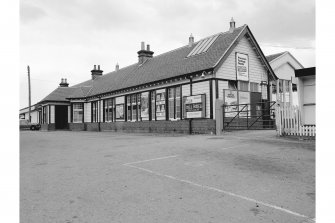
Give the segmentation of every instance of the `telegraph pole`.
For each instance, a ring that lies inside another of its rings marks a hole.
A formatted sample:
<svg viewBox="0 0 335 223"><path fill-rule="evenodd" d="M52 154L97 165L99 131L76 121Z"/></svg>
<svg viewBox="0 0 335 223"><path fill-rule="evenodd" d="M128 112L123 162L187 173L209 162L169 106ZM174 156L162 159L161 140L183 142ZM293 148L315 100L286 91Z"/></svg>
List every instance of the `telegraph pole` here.
<svg viewBox="0 0 335 223"><path fill-rule="evenodd" d="M30 76L30 68L28 64L27 68L28 74L28 82L29 96L29 122L31 122L31 91Z"/></svg>

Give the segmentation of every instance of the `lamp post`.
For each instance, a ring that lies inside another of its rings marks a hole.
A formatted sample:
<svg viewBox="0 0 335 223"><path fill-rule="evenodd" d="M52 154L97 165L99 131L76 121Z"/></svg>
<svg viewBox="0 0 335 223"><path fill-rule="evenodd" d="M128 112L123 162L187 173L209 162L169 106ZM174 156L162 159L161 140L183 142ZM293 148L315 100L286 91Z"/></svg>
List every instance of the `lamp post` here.
<svg viewBox="0 0 335 223"><path fill-rule="evenodd" d="M31 91L30 76L30 68L28 64L27 68L28 76L28 88L29 94L28 93L29 100L28 98L29 102L29 122L31 122Z"/></svg>

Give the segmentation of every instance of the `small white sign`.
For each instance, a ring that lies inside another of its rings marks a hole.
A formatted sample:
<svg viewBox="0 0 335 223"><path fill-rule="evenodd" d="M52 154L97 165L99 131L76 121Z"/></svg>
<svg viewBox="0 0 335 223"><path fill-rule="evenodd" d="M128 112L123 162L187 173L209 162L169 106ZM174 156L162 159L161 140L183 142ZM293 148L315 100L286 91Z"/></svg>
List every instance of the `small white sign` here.
<svg viewBox="0 0 335 223"><path fill-rule="evenodd" d="M237 80L248 81L249 79L249 63L248 56L247 54L237 53L236 54L236 68Z"/></svg>

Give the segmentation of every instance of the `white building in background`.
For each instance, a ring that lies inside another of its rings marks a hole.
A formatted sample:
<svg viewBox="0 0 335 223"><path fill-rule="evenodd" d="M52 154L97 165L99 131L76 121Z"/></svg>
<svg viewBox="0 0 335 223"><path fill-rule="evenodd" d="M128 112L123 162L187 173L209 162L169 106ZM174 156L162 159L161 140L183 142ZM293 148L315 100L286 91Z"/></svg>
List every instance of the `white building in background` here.
<svg viewBox="0 0 335 223"><path fill-rule="evenodd" d="M298 90L299 96L299 103L303 125L315 125L316 123L315 119L316 111L316 92L315 87L316 81L315 80L316 71L315 67L311 67L309 68L299 69L295 71L295 76L297 79Z"/></svg>
<svg viewBox="0 0 335 223"><path fill-rule="evenodd" d="M271 101L277 101L284 102L293 105L299 105L299 99L297 89L297 84L298 80L295 76L295 70L304 68L295 57L291 56L293 55L287 51L275 54L266 56L267 60L278 78L278 80L272 82L272 88ZM277 83L279 83L279 92L277 95L277 87ZM286 91L283 94L283 89ZM291 88L288 86L292 86Z"/></svg>
<svg viewBox="0 0 335 223"><path fill-rule="evenodd" d="M31 108L31 115L30 113L31 118L31 122L34 123L39 123L39 113L37 109L37 106L36 105L32 105ZM29 107L25 107L25 108L20 109L19 113L19 117L20 119L24 119L29 120Z"/></svg>

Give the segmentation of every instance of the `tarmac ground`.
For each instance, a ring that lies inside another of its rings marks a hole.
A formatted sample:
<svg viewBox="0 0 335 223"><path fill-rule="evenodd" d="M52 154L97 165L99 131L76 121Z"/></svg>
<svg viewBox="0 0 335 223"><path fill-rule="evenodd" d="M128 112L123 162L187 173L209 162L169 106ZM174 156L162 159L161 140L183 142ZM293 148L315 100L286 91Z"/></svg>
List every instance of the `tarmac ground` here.
<svg viewBox="0 0 335 223"><path fill-rule="evenodd" d="M209 135L173 135L105 132L39 131L20 131L20 219L22 223L69 223L146 222L218 223L255 222L273 222L291 223L315 222L315 141L280 138L276 137L275 132L270 130L264 131L231 131L221 136Z"/></svg>

